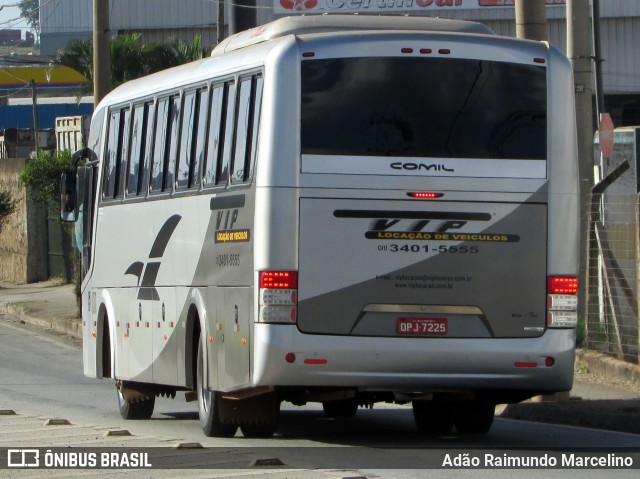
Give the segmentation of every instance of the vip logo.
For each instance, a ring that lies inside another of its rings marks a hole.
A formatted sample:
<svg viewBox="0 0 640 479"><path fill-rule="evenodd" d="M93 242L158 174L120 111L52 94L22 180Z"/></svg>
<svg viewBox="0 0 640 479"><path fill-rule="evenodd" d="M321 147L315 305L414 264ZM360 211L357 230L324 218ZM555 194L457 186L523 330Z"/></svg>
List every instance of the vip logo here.
<svg viewBox="0 0 640 479"><path fill-rule="evenodd" d="M452 230L458 230L464 227L469 222L464 220L448 220L436 222L438 224L434 227L432 232L443 233ZM401 222L401 219L393 219L383 218L372 221L371 228L372 231L385 231L389 230L394 226ZM430 219L422 219L415 221L405 222L406 226L404 225L399 228L401 231L414 232L420 232L424 230L426 226L434 221Z"/></svg>
<svg viewBox="0 0 640 479"><path fill-rule="evenodd" d="M181 219L181 215L172 215L164 224L159 231L153 244L149 254L149 260L146 264L139 261L132 263L124 273L138 277L138 294L137 298L141 300L148 300L159 301L160 299L155 284L160 267L162 258L171 237Z"/></svg>
<svg viewBox="0 0 640 479"><path fill-rule="evenodd" d="M39 467L40 463L39 458L39 449L8 449L7 467L12 468L34 468Z"/></svg>
<svg viewBox="0 0 640 479"><path fill-rule="evenodd" d="M469 212L426 211L382 210L334 210L334 216L338 218L348 218L371 219L369 230L365 232L365 237L369 239L436 239L434 235L442 235L454 231L460 231L469 223L481 222L485 223L491 221L491 213Z"/></svg>
<svg viewBox="0 0 640 479"><path fill-rule="evenodd" d="M223 211L223 210L217 212L216 219L216 231L223 229L232 229L238 218L239 209L236 209Z"/></svg>
<svg viewBox="0 0 640 479"><path fill-rule="evenodd" d="M301 11L304 10L311 10L317 7L318 3L318 0L280 0L280 4L284 9L289 10Z"/></svg>
<svg viewBox="0 0 640 479"><path fill-rule="evenodd" d="M487 222L491 220L491 214L487 213L465 212L427 211L406 211L402 210L398 211L386 210L334 210L334 216L338 218L351 218L372 219L371 230L376 231L387 231L399 223L403 222L401 229L405 231L418 232L423 231L427 225L432 225L430 231L441 232L445 232L451 230L458 230L462 228L469 222Z"/></svg>

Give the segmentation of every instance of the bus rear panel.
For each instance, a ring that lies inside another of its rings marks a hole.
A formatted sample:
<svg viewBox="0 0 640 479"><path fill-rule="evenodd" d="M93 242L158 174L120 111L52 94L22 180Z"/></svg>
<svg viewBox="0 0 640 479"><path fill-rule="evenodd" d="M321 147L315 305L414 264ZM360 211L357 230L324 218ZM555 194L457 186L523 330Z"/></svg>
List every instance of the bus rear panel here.
<svg viewBox="0 0 640 479"><path fill-rule="evenodd" d="M575 336L575 288L567 295L548 290L548 282L569 281L574 287L577 268L577 218L575 154L573 112L570 68L565 58L543 44L461 35L373 34L364 38L346 34L320 38L301 38L282 53L282 58L298 57L300 95L285 103L300 120L299 151L276 144L266 155L289 167L295 174L278 169L257 187L256 228L264 232L264 240L277 243L256 253L256 269L296 272L295 305L283 306L282 318L262 316L264 290L258 292L252 368L253 384L288 387L353 387L364 398L369 391L392 391L397 399L408 394L431 396L433 392L470 393L503 403L540 393L569 390L572 384ZM555 315L549 310L550 295L561 303L566 312ZM281 246L282 236L290 238L285 242L296 254ZM280 126L274 124L272 134L277 137Z"/></svg>

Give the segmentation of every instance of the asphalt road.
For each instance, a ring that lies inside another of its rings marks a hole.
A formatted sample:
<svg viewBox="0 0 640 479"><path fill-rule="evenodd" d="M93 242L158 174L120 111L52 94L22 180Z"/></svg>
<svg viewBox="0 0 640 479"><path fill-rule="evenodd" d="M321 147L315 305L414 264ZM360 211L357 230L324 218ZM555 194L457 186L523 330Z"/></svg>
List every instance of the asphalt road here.
<svg viewBox="0 0 640 479"><path fill-rule="evenodd" d="M391 478L432 477L482 477L491 478L513 476L506 470L440 470L434 471L416 470L427 455L438 463L447 454L478 454L486 450L504 452L523 450L547 451L585 448L625 455L625 449L633 450L636 467L640 466L640 436L599 430L496 418L492 431L484 436L424 436L415 427L410 407L376 405L373 410L360 410L354 419L333 420L325 418L321 408L313 405L299 407L283 404L279 428L275 437L270 439L246 439L239 433L231 439L207 438L201 433L195 403L186 403L180 393L174 400L158 398L152 419L145 421L124 421L119 417L113 381L88 379L83 376L80 343L0 318L0 410L13 410L18 414L12 418L0 417L0 447L58 447L90 445L97 447L130 446L140 447L192 443L241 454L243 461L252 453L281 458L285 464L298 466L296 471L281 475L269 470L269 477L386 477ZM604 471L596 469L579 470L527 470L524 477L601 477ZM55 431L55 439L51 439L51 430L42 427L45 418L65 418L72 424L66 432ZM607 477L637 477L637 470L624 469L618 471L606 470ZM132 437L105 437L103 432L128 430ZM262 475L268 473L254 471L250 474ZM201 477L213 477L205 472Z"/></svg>

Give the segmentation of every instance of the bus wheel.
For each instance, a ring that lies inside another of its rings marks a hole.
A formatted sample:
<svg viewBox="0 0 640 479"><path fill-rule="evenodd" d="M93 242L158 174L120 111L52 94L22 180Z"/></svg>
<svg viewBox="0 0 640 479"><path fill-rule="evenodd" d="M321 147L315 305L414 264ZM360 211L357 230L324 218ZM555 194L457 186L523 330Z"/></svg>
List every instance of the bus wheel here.
<svg viewBox="0 0 640 479"><path fill-rule="evenodd" d="M448 434L452 429L454 424L455 412L455 405L451 403L442 403L431 401L413 401L413 413L415 422L419 430L424 433L431 434Z"/></svg>
<svg viewBox="0 0 640 479"><path fill-rule="evenodd" d="M357 400L354 398L345 399L332 401L326 401L322 403L323 409L326 416L332 418L341 418L354 417L356 414L359 406Z"/></svg>
<svg viewBox="0 0 640 479"><path fill-rule="evenodd" d="M467 401L460 404L457 411L455 421L455 427L460 434L485 434L491 429L495 414L495 404L481 400Z"/></svg>
<svg viewBox="0 0 640 479"><path fill-rule="evenodd" d="M133 401L125 399L120 389L118 387L117 392L118 402L120 414L123 419L132 420L148 419L152 416L155 404L155 396L152 396L146 399L142 400Z"/></svg>
<svg viewBox="0 0 640 479"><path fill-rule="evenodd" d="M204 385L204 358L201 341L198 341L197 366L197 375L196 379L197 385L198 409L201 426L206 436L211 437L233 437L238 429L237 425L222 423L219 418L219 402L221 399L217 392L208 390Z"/></svg>

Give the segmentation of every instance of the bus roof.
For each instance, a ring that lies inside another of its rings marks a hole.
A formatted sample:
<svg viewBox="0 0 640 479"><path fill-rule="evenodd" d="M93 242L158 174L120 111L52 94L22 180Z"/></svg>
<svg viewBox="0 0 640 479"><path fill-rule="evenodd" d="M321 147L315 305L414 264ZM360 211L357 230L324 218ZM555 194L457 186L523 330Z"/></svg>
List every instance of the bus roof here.
<svg viewBox="0 0 640 479"><path fill-rule="evenodd" d="M219 44L213 51L211 56L219 56L229 52L288 35L298 35L329 32L364 31L379 30L410 31L434 31L496 35L491 29L477 22L424 17L382 16L358 15L313 15L307 16L285 17L264 25L232 35Z"/></svg>

